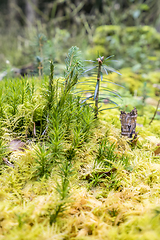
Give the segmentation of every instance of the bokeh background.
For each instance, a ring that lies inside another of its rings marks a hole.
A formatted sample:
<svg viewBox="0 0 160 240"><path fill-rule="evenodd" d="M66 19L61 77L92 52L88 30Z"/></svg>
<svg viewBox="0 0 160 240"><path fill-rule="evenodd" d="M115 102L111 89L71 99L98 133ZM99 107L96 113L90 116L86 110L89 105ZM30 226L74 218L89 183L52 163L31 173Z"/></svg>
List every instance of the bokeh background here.
<svg viewBox="0 0 160 240"><path fill-rule="evenodd" d="M117 60L116 67L119 68L131 67L134 72L141 71L147 72L151 70L159 69L160 65L160 0L53 0L0 0L0 72L4 71L9 67L25 68L27 66L33 67L33 65L42 60L47 64L48 59L53 59L55 63L63 65L66 55L67 50L73 45L78 46L82 52L85 59L93 59L100 55L109 56L114 55ZM47 68L45 71L45 63L44 65L44 73L47 73Z"/></svg>

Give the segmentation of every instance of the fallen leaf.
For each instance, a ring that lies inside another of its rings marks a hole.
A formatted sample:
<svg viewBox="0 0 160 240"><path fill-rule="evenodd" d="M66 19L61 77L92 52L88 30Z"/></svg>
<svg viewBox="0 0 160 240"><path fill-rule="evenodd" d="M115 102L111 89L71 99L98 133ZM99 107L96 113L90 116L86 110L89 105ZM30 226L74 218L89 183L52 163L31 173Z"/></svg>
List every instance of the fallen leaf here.
<svg viewBox="0 0 160 240"><path fill-rule="evenodd" d="M3 158L4 163L8 166L14 168L14 165L10 162L9 162L7 158Z"/></svg>
<svg viewBox="0 0 160 240"><path fill-rule="evenodd" d="M9 145L10 151L18 151L16 150L24 151L24 150L26 147L25 143L18 139L15 139L11 141Z"/></svg>
<svg viewBox="0 0 160 240"><path fill-rule="evenodd" d="M155 156L156 155L160 154L160 147L158 147L154 152ZM156 145L159 146L160 146L160 142L159 144Z"/></svg>

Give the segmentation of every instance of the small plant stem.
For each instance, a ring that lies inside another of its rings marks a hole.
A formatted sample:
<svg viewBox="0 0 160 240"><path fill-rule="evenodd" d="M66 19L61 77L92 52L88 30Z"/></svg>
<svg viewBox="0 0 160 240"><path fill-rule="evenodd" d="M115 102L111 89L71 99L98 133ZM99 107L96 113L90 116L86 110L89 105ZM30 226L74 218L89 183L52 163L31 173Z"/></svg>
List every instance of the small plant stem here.
<svg viewBox="0 0 160 240"><path fill-rule="evenodd" d="M41 78L42 74L43 68L42 56L43 58L42 47L43 47L42 38L40 38L39 41L39 49L41 58L41 62L40 62L38 67L39 71L39 75Z"/></svg>
<svg viewBox="0 0 160 240"><path fill-rule="evenodd" d="M95 98L95 118L97 118L98 112L98 108L99 94L100 79L101 72L101 68L104 58L105 57L102 57L97 59L98 61L98 69L97 78L97 82L96 86L98 87L97 92Z"/></svg>
<svg viewBox="0 0 160 240"><path fill-rule="evenodd" d="M160 98L159 101L158 101L156 109L154 114L149 124L150 126L155 117L160 103Z"/></svg>
<svg viewBox="0 0 160 240"><path fill-rule="evenodd" d="M53 61L51 59L50 64L50 77L49 86L51 93L52 91L53 80L54 68Z"/></svg>
<svg viewBox="0 0 160 240"><path fill-rule="evenodd" d="M53 99L54 92L53 85L54 71L54 67L52 59L50 62L50 71L49 84L48 88L49 92L49 96L48 103L49 110L50 110L53 102L52 103Z"/></svg>
<svg viewBox="0 0 160 240"><path fill-rule="evenodd" d="M39 63L38 69L39 71L39 77L43 76L42 75L42 71L43 67L42 68L42 63Z"/></svg>
<svg viewBox="0 0 160 240"><path fill-rule="evenodd" d="M143 92L142 105L142 117L144 114L145 101L147 97L146 87L147 83L145 81L144 83Z"/></svg>

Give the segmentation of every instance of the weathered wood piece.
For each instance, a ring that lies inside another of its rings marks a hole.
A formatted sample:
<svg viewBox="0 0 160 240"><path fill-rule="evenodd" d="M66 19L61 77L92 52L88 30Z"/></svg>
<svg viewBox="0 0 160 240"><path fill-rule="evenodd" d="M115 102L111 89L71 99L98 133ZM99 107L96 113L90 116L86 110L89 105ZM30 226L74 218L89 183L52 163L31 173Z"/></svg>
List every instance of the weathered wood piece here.
<svg viewBox="0 0 160 240"><path fill-rule="evenodd" d="M27 150L27 147L25 143L18 139L13 139L9 144L8 151L9 149L9 153L16 151L25 151L26 148ZM10 167L14 168L14 164L10 162L7 158L4 157L3 160L6 165Z"/></svg>
<svg viewBox="0 0 160 240"><path fill-rule="evenodd" d="M10 162L9 161L7 158L3 158L4 163L8 166L14 168L14 164L13 164Z"/></svg>
<svg viewBox="0 0 160 240"><path fill-rule="evenodd" d="M155 155L159 155L160 153L160 143L157 144L158 147L154 152Z"/></svg>
<svg viewBox="0 0 160 240"><path fill-rule="evenodd" d="M18 139L14 139L10 142L9 146L9 150L13 152L14 151L24 151L25 147L26 149L26 144L20 140Z"/></svg>
<svg viewBox="0 0 160 240"><path fill-rule="evenodd" d="M132 137L136 138L137 137L137 133L135 132L136 128L137 113L137 109L135 108L129 113L124 112L126 111L121 111L120 117L121 125L121 135L123 136L127 136L128 138L132 138Z"/></svg>

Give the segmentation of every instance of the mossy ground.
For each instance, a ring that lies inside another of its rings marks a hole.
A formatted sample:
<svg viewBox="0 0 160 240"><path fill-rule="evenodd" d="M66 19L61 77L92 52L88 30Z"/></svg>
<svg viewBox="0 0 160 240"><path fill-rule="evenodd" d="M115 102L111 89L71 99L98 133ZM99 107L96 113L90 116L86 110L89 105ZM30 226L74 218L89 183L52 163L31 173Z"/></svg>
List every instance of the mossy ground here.
<svg viewBox="0 0 160 240"><path fill-rule="evenodd" d="M99 120L90 137L77 151L73 164L73 175L69 178L70 184L70 196L66 203L66 207L62 213L58 215L56 221L50 226L50 217L59 203L59 200L56 189L56 183L59 179L55 165L49 177L45 178L37 179L34 174L36 168L36 164L34 154L36 143L32 142L28 148L23 152L19 151L10 153L10 161L16 165L14 169L3 165L1 166L0 185L0 239L15 240L39 239L44 240L52 239L56 240L65 239L73 239L85 240L90 239L99 240L103 239L116 240L147 240L151 239L156 240L160 239L160 157L154 155L154 151L158 143L160 143L160 122L156 119L149 126L150 116L147 111L143 116L138 117L137 122L138 142L132 148L127 139L121 137L120 130L119 110L115 109L102 112L99 116ZM97 157L100 144L103 139L106 139L108 145L114 144L115 148L112 154L114 154L112 161L108 159L109 164L103 165L94 163ZM105 177L95 175L99 170L107 172L114 168L117 170Z"/></svg>

